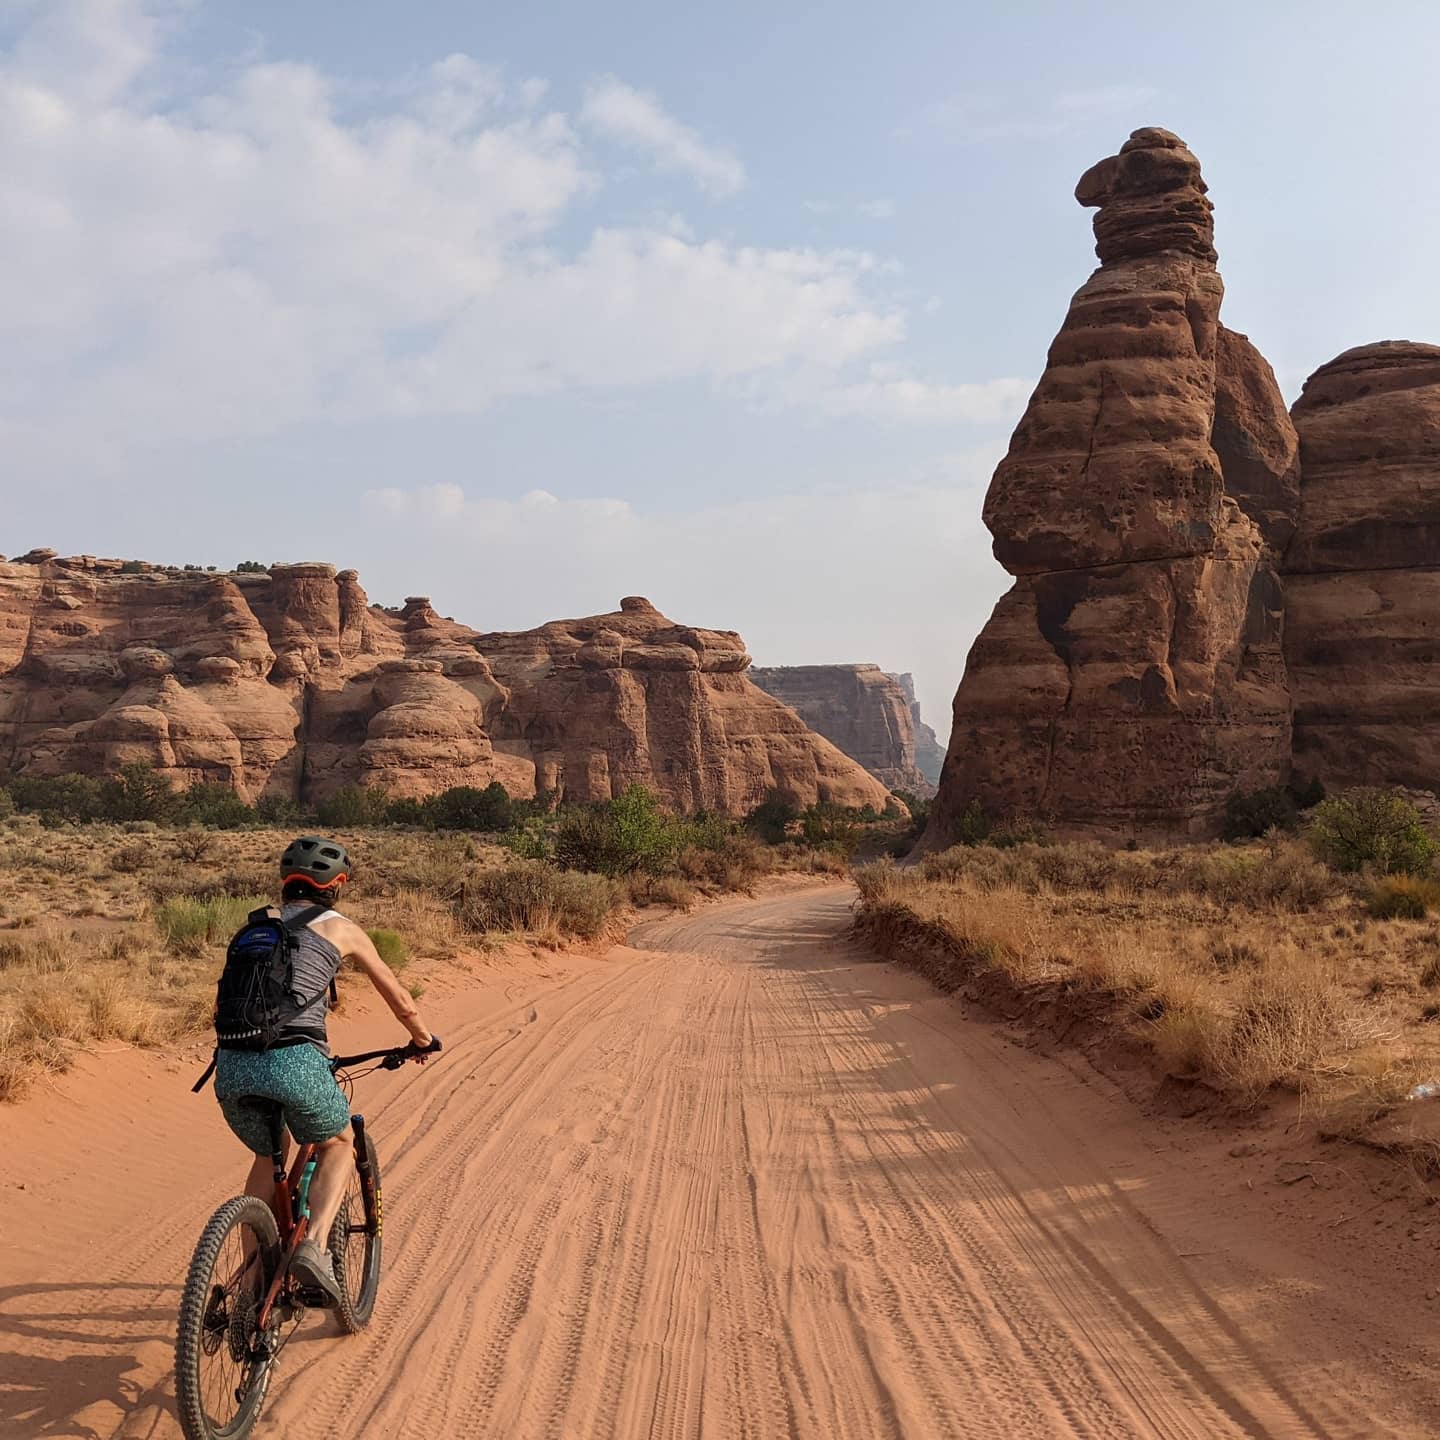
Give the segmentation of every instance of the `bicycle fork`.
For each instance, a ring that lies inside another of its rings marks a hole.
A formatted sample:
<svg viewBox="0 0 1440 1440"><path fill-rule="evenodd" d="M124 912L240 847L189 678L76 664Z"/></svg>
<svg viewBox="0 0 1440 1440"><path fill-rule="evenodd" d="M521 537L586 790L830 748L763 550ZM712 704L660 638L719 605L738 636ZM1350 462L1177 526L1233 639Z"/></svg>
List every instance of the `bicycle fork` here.
<svg viewBox="0 0 1440 1440"><path fill-rule="evenodd" d="M365 1121L362 1115L351 1115L356 1168L360 1183L366 1231L378 1237L381 1233L383 1224L382 1199L377 1189L365 1139Z"/></svg>

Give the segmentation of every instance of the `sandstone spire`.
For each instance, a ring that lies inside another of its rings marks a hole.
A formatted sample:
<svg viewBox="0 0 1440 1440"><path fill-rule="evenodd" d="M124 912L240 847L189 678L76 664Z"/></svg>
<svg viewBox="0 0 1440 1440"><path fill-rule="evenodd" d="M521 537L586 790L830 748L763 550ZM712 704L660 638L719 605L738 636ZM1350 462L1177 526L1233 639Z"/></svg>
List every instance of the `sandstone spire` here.
<svg viewBox="0 0 1440 1440"><path fill-rule="evenodd" d="M1296 442L1272 373L1248 342L1219 326L1223 286L1215 265L1211 206L1196 157L1168 131L1145 128L1081 177L1076 198L1092 207L1100 266L1074 297L1042 376L990 486L983 513L999 560L1017 578L971 651L955 706L955 722L930 842L944 843L961 808L977 799L992 813L1025 815L1063 828L1125 833L1202 831L1213 825L1230 793L1277 781L1288 762L1289 706L1280 648L1281 603L1267 531L1282 533L1293 520Z"/></svg>

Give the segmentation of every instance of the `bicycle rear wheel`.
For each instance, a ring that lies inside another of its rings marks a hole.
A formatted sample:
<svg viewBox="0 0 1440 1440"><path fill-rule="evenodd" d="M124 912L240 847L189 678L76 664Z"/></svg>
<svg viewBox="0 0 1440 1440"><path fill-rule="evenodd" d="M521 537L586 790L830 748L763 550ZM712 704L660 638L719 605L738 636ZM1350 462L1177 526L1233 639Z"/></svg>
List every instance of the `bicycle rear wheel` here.
<svg viewBox="0 0 1440 1440"><path fill-rule="evenodd" d="M368 1323L374 1311L381 1270L382 1235L381 1178L379 1162L373 1139L367 1130L364 1134L364 1147L373 1182L373 1216L367 1214L358 1164L330 1232L329 1246L341 1292L341 1301L335 1312L341 1328L348 1333L359 1333Z"/></svg>
<svg viewBox="0 0 1440 1440"><path fill-rule="evenodd" d="M279 1236L273 1212L261 1199L239 1195L223 1204L208 1221L193 1256L182 1295L176 1339L176 1383L179 1417L186 1440L244 1440L257 1420L269 1385L271 1363L255 1324L278 1262Z"/></svg>

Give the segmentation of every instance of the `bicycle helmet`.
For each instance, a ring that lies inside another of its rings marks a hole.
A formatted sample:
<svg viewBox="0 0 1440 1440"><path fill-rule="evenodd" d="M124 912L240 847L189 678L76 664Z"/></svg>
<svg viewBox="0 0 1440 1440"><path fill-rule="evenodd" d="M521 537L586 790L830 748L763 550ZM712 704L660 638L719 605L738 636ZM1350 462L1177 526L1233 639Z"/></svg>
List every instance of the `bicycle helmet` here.
<svg viewBox="0 0 1440 1440"><path fill-rule="evenodd" d="M280 860L282 886L293 880L303 881L318 889L325 889L348 880L351 870L351 860L344 846L335 840L316 836L304 836L296 839L286 848Z"/></svg>

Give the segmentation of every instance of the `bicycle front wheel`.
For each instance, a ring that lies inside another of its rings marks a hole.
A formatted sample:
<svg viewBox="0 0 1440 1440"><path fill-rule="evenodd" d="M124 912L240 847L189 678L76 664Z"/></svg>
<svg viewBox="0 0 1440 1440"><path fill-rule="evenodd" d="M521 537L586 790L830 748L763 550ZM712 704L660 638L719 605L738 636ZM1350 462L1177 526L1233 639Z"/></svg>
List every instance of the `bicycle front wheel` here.
<svg viewBox="0 0 1440 1440"><path fill-rule="evenodd" d="M206 1226L193 1256L182 1295L176 1341L176 1383L179 1417L186 1440L244 1440L258 1419L270 1379L270 1360L256 1322L279 1258L279 1235L273 1212L261 1199L238 1195L219 1207Z"/></svg>
<svg viewBox="0 0 1440 1440"><path fill-rule="evenodd" d="M372 1183L373 1205L367 1209L358 1163L330 1233L329 1246L341 1292L341 1301L335 1312L340 1326L345 1332L353 1334L363 1330L373 1314L381 1272L382 1230L381 1174L374 1140L366 1130L363 1141Z"/></svg>

